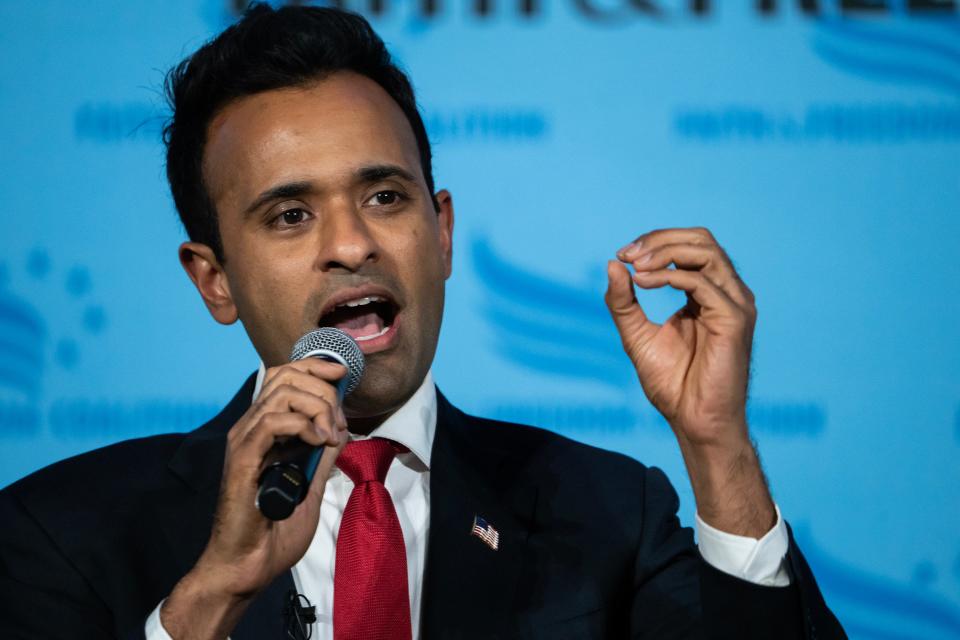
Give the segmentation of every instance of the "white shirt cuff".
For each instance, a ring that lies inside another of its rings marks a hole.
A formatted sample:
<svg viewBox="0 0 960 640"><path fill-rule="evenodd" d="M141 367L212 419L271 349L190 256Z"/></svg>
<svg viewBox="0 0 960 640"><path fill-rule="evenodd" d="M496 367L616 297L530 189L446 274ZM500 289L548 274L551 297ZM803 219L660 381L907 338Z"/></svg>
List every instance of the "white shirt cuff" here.
<svg viewBox="0 0 960 640"><path fill-rule="evenodd" d="M145 626L145 632L146 640L173 640L162 626L160 618L160 611L165 598L153 611L147 619Z"/></svg>
<svg viewBox="0 0 960 640"><path fill-rule="evenodd" d="M785 557L789 546L789 539L785 524L781 516L779 508L775 505L777 520L773 528L759 540L752 538L727 533L710 526L696 514L695 519L699 549L703 559L718 570L755 584L766 586L789 586L790 578Z"/></svg>

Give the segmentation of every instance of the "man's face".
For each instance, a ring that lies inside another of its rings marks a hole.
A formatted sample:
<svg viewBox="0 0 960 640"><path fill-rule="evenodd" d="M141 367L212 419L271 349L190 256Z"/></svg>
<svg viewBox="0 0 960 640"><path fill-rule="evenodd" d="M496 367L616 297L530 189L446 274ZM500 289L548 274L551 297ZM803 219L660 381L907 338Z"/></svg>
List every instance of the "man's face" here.
<svg viewBox="0 0 960 640"><path fill-rule="evenodd" d="M206 246L187 242L181 249L181 258L217 321L228 323L241 319L251 340L267 367L285 363L296 339L319 326L337 326L354 336L366 355L367 367L363 380L346 404L347 416L372 417L392 412L413 393L432 364L442 317L445 281L451 271L452 205L448 192L437 193L441 211L437 214L422 172L416 139L401 109L378 84L360 75L342 71L310 86L270 91L246 97L227 106L210 122L203 166L205 183L218 215L225 257L220 265Z"/></svg>

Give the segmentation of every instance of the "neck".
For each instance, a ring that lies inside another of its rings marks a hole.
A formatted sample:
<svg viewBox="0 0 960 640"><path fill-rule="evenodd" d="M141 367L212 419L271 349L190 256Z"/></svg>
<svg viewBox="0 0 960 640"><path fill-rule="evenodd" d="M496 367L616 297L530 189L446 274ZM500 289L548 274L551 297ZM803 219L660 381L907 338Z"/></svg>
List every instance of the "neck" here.
<svg viewBox="0 0 960 640"><path fill-rule="evenodd" d="M374 430L384 423L387 419L395 413L395 410L380 415L372 416L348 416L348 431L356 435L369 435Z"/></svg>
<svg viewBox="0 0 960 640"><path fill-rule="evenodd" d="M361 383L357 390L346 398L342 406L348 422L348 430L353 434L366 436L379 427L407 404L416 393L422 384L422 380L411 389L407 389L400 399L387 400L367 391Z"/></svg>

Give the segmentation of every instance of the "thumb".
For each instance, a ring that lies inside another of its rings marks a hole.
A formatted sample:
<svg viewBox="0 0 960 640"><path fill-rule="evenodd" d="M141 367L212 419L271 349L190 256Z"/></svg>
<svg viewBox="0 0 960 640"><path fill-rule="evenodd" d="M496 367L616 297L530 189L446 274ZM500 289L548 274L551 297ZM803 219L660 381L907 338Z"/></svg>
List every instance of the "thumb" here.
<svg viewBox="0 0 960 640"><path fill-rule="evenodd" d="M628 352L640 338L644 331L652 326L642 308L636 299L632 280L626 266L616 260L609 260L607 269L608 277L608 286L605 296L605 301L614 322Z"/></svg>

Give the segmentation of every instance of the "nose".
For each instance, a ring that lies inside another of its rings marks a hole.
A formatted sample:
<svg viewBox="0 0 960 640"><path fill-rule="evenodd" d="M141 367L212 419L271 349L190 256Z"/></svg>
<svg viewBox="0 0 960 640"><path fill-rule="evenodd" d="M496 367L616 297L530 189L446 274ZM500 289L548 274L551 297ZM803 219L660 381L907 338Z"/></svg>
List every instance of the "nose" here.
<svg viewBox="0 0 960 640"><path fill-rule="evenodd" d="M378 260L378 247L362 214L354 204L345 202L329 209L323 217L322 224L318 225L321 238L318 259L318 267L323 271L332 271L341 270L351 272L359 271L364 265Z"/></svg>

